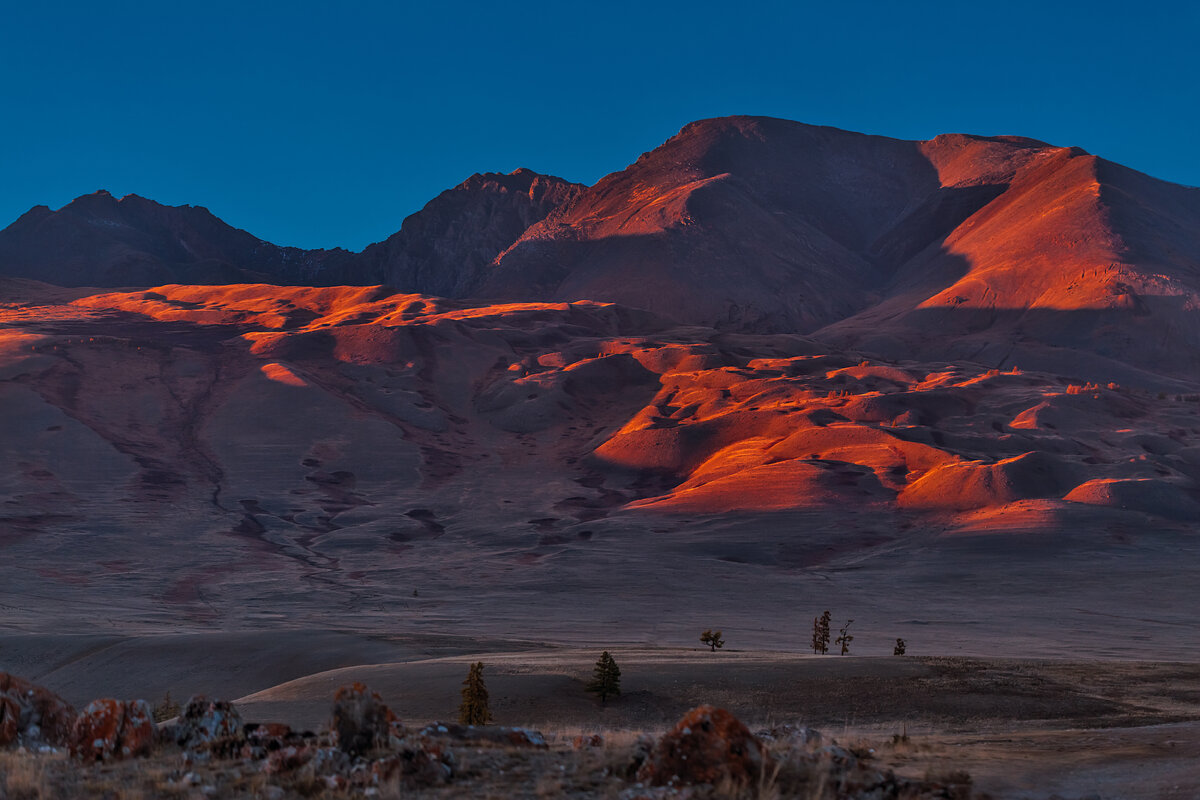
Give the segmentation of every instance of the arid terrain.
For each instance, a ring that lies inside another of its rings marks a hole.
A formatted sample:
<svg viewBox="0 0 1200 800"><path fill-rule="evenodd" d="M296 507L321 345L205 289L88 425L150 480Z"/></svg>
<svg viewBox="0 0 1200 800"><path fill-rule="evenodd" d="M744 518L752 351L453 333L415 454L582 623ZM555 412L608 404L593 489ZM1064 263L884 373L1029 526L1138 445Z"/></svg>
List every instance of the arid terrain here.
<svg viewBox="0 0 1200 800"><path fill-rule="evenodd" d="M398 234L361 252L282 249L226 225L203 209L96 193L55 211L38 206L0 234L0 665L82 706L99 696L153 700L202 693L235 701L248 719L318 727L338 686L363 679L408 723L450 718L468 662L487 663L498 722L541 727L561 744L578 732L663 731L698 703L724 705L754 728L803 723L845 742L870 739L901 774L964 768L994 797L1200 797L1198 710L1200 524L1200 191L1155 180L1079 150L1015 137L944 136L913 143L764 118L704 120L589 188L525 170L473 176L406 220ZM625 670L626 695L603 710L580 689L600 649L613 650ZM813 617L827 609L856 636L848 657L806 656ZM694 650L703 629L724 631L724 652ZM556 793L508 786L512 797ZM902 729L914 744L887 744ZM890 656L899 636L910 655Z"/></svg>

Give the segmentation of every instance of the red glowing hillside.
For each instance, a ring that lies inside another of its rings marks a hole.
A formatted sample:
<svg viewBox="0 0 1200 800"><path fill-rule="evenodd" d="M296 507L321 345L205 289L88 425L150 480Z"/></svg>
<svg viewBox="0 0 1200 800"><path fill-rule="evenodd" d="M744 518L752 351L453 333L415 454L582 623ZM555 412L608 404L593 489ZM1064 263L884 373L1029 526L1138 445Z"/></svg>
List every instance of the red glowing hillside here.
<svg viewBox="0 0 1200 800"><path fill-rule="evenodd" d="M288 251L226 226L204 210L92 194L56 212L37 208L0 234L0 272L49 280L0 279L1 533L6 556L61 590L36 611L82 621L95 598L111 599L131 621L179 617L268 625L275 599L320 614L382 614L418 582L443 604L423 606L428 619L527 618L530 599L570 586L559 623L612 602L636 611L647 596L716 603L724 564L755 586L897 553L923 553L955 534L1005 532L1063 536L1072 531L1122 545L1145 530L1188 531L1200 517L1200 327L1200 195L1074 150L1012 137L945 136L913 143L760 117L698 121L624 170L586 188L526 171L474 176L405 221L400 233L362 253ZM458 591L467 584L513 593L495 604ZM614 601L597 574L619 569L626 590Z"/></svg>

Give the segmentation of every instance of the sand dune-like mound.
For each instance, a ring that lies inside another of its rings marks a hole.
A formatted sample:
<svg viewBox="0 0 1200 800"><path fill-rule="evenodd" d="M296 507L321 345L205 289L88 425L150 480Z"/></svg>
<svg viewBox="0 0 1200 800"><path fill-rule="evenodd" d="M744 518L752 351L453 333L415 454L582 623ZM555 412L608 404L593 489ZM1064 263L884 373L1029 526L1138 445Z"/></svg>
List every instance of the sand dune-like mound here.
<svg viewBox="0 0 1200 800"><path fill-rule="evenodd" d="M1171 519L1186 520L1200 519L1200 505L1194 497L1176 484L1149 478L1129 478L1125 479L1093 479L1079 485L1065 495L1064 499L1071 502L1141 512Z"/></svg>
<svg viewBox="0 0 1200 800"><path fill-rule="evenodd" d="M963 462L943 465L931 470L908 486L899 496L898 501L902 507L921 509L941 509L959 511L1004 504L1015 500L1054 496L1062 492L1065 470L1053 457L1041 453L1031 452L990 464L975 462Z"/></svg>

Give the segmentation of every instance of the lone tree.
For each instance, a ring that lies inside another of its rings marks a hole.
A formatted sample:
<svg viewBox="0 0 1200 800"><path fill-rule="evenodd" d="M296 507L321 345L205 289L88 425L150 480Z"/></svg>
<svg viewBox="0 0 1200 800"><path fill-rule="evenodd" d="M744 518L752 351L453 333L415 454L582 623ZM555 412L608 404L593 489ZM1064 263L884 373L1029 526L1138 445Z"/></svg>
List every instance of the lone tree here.
<svg viewBox="0 0 1200 800"><path fill-rule="evenodd" d="M814 618L813 623L812 646L814 654L827 654L831 635L830 629L831 621L831 612L827 610L818 618Z"/></svg>
<svg viewBox="0 0 1200 800"><path fill-rule="evenodd" d="M620 695L620 670L615 660L608 651L604 651L596 663L594 670L594 679L587 685L586 690L599 695L603 707L608 697Z"/></svg>
<svg viewBox="0 0 1200 800"><path fill-rule="evenodd" d="M709 630L705 630L700 637L701 642L710 646L710 650L714 651L719 648L723 647L725 642L722 637L722 630L715 631Z"/></svg>
<svg viewBox="0 0 1200 800"><path fill-rule="evenodd" d="M493 720L490 712L488 692L482 675L483 667L483 662L477 662L471 665L467 678L463 681L462 700L459 710L459 723L466 725L485 725Z"/></svg>
<svg viewBox="0 0 1200 800"><path fill-rule="evenodd" d="M853 622L851 618L839 631L840 635L835 641L841 648L840 654L845 655L849 652L850 642L854 640L854 636L848 633L848 629Z"/></svg>
<svg viewBox="0 0 1200 800"><path fill-rule="evenodd" d="M898 656L903 656L906 652L906 641L902 638L897 638L894 650L893 655Z"/></svg>

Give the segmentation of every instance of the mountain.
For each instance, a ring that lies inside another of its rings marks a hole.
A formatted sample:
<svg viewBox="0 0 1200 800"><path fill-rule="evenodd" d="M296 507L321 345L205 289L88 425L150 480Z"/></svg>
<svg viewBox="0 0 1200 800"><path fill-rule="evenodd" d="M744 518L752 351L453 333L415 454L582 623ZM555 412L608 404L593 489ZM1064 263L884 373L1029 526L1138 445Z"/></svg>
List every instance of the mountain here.
<svg viewBox="0 0 1200 800"><path fill-rule="evenodd" d="M1200 370L1200 190L1159 181L1076 149L1013 136L942 135L927 141L906 141L763 117L730 117L697 121L626 168L586 187L526 170L475 175L407 218L395 235L360 252L283 249L225 224L200 207L164 207L134 195L118 200L102 192L77 199L57 212L39 206L0 233L0 273L66 285L214 284L247 281L302 285L386 284L406 292L503 302L595 300L642 308L679 322L753 333L796 332L890 358L973 360L991 367L1029 366L1092 380L1154 385L1160 376L1187 378Z"/></svg>
<svg viewBox="0 0 1200 800"><path fill-rule="evenodd" d="M324 270L319 279L328 286L340 283L384 283L408 292L454 297L467 297L491 262L530 227L558 208L571 203L585 187L551 176L541 175L525 168L506 174L496 173L476 174L454 188L442 192L418 212L405 219L399 231L384 241L368 246L346 271Z"/></svg>
<svg viewBox="0 0 1200 800"><path fill-rule="evenodd" d="M56 212L38 205L0 233L0 275L34 279L58 285L114 287L176 283L209 285L245 282L311 285L365 285L385 283L413 292L458 296L477 281L481 271L531 225L574 198L583 187L523 168L508 174L477 174L433 199L422 210L406 218L399 232L357 254L344 250L308 250L274 245L225 223L200 206L164 206L133 194L119 199L104 191L80 197Z"/></svg>
<svg viewBox="0 0 1200 800"><path fill-rule="evenodd" d="M500 257L478 291L479 296L552 300L587 297L639 305L691 322L754 330L811 330L847 317L871 304L892 277L914 255L937 242L1002 193L1010 174L1050 147L1027 139L944 136L929 142L910 142L767 118L735 117L695 122L621 172L606 176L577 200L529 230Z"/></svg>
<svg viewBox="0 0 1200 800"><path fill-rule="evenodd" d="M587 298L643 307L675 319L732 330L806 332L840 346L854 346L894 357L974 359L999 368L1017 363L1102 378L1148 381L1143 369L1180 376L1200 371L1200 324L1193 309L1200 307L1200 190L1159 181L1071 147L1054 147L1028 138L943 135L928 141L904 141L768 118L734 117L696 122L619 173L609 175L531 228L498 258L474 294L480 297L548 301Z"/></svg>
<svg viewBox="0 0 1200 800"><path fill-rule="evenodd" d="M286 277L299 282L351 256L344 250L304 250L273 245L221 221L202 206L165 206L133 194L117 199L104 190L78 198L57 211L38 205L0 232L0 275L28 278L63 286L132 286L168 283L218 284Z"/></svg>

